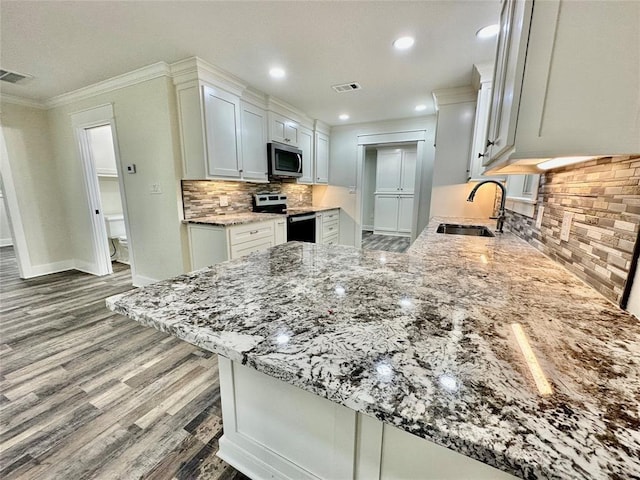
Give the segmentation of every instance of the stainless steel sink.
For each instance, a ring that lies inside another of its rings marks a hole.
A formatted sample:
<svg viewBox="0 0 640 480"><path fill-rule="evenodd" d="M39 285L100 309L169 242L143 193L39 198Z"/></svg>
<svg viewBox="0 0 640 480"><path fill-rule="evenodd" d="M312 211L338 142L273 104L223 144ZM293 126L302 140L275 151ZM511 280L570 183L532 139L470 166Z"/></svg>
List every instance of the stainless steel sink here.
<svg viewBox="0 0 640 480"><path fill-rule="evenodd" d="M475 236L492 237L496 236L485 226L471 225L465 225L451 224L441 223L438 227L436 231L438 233L448 234L465 235Z"/></svg>

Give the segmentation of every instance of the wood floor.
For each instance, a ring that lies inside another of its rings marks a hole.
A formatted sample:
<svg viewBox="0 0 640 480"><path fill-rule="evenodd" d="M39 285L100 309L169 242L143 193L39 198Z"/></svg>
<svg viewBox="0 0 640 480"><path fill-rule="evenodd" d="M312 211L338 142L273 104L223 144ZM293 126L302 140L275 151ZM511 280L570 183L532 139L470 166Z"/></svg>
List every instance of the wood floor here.
<svg viewBox="0 0 640 480"><path fill-rule="evenodd" d="M0 478L5 479L195 479L248 479L215 456L222 429L217 361L214 355L109 311L104 307L104 298L131 288L130 272L126 266L116 263L114 275L97 277L77 272L67 272L26 280L20 280L12 247L2 247L0 253Z"/></svg>
<svg viewBox="0 0 640 480"><path fill-rule="evenodd" d="M408 237L393 236L387 235L377 235L370 231L362 231L362 248L370 250L380 250L392 252L403 253L407 250L410 245L410 238Z"/></svg>

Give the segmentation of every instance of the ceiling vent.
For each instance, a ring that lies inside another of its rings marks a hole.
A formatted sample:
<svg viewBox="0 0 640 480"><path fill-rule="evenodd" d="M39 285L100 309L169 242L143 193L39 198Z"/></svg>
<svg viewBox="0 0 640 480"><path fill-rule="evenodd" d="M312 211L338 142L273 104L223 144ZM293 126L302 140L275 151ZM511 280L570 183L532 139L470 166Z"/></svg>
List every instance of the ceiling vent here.
<svg viewBox="0 0 640 480"><path fill-rule="evenodd" d="M33 76L5 70L0 69L0 80L11 83L15 84L19 83L23 83L33 78Z"/></svg>
<svg viewBox="0 0 640 480"><path fill-rule="evenodd" d="M342 93L356 90L360 90L362 88L360 84L356 82L353 82L344 84L337 85L333 85L332 88L338 93Z"/></svg>

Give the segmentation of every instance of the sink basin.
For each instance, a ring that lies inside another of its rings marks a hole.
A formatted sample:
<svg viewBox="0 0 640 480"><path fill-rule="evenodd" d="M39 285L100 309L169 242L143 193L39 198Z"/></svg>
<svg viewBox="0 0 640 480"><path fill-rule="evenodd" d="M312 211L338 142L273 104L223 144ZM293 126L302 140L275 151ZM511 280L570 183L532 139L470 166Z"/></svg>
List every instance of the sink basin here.
<svg viewBox="0 0 640 480"><path fill-rule="evenodd" d="M436 233L463 235L491 237L495 236L488 228L484 226L472 225L467 225L449 224L443 223L438 226Z"/></svg>

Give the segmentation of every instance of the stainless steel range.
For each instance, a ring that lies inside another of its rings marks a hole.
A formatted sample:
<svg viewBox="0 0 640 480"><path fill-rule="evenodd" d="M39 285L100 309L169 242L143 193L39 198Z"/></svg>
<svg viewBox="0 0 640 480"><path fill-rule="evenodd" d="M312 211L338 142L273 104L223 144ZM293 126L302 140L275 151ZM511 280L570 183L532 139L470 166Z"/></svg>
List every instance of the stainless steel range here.
<svg viewBox="0 0 640 480"><path fill-rule="evenodd" d="M287 214L287 240L290 241L299 241L315 243L316 239L316 213ZM279 213L286 214L287 212L287 198L285 194L269 193L261 193L253 195L253 212Z"/></svg>

